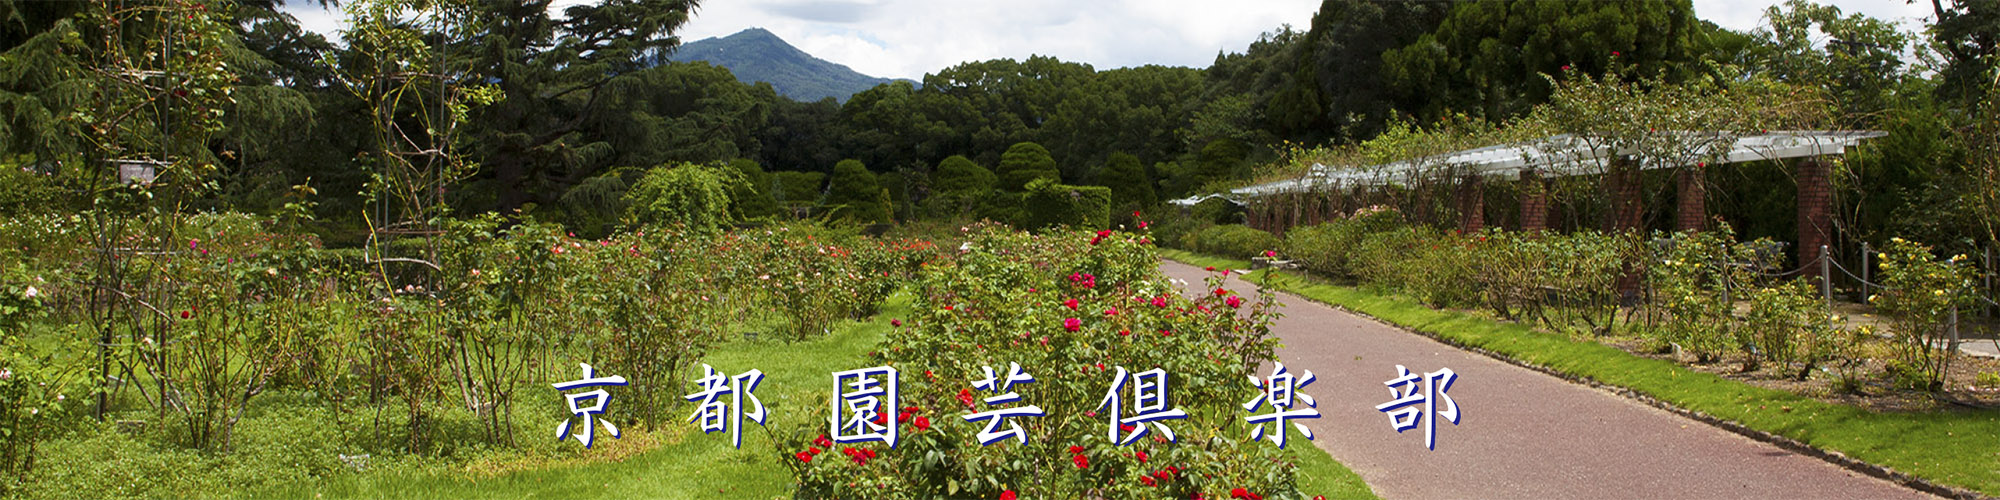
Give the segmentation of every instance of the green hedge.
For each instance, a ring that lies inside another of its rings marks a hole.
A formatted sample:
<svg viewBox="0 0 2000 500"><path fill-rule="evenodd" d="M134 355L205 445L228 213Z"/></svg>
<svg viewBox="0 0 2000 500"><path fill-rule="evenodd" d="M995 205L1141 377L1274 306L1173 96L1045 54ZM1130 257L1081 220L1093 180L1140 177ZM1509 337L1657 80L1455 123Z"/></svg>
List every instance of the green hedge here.
<svg viewBox="0 0 2000 500"><path fill-rule="evenodd" d="M1037 180L1027 185L1028 194L1023 201L1023 211L1025 218L1019 226L1025 229L1038 229L1066 225L1081 228L1096 229L1109 227L1111 191L1109 187L1064 185L1045 180Z"/></svg>
<svg viewBox="0 0 2000 500"><path fill-rule="evenodd" d="M1182 236L1182 247L1199 252L1235 258L1249 258L1262 255L1267 251L1273 251L1283 247L1283 241L1271 233L1241 225L1232 225L1211 226Z"/></svg>

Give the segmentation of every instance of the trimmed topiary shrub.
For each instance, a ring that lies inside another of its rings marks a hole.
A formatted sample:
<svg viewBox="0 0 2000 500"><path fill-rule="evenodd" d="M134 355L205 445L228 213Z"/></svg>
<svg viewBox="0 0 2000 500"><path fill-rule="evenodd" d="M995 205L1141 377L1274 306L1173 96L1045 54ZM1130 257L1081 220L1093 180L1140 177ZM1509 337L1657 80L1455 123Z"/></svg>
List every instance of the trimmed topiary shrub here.
<svg viewBox="0 0 2000 500"><path fill-rule="evenodd" d="M1024 201L1023 210L1025 219L1020 226L1026 229L1037 229L1065 225L1081 228L1096 229L1109 227L1111 188L1099 186L1079 186L1065 185L1046 180L1038 179L1028 185L1028 194Z"/></svg>

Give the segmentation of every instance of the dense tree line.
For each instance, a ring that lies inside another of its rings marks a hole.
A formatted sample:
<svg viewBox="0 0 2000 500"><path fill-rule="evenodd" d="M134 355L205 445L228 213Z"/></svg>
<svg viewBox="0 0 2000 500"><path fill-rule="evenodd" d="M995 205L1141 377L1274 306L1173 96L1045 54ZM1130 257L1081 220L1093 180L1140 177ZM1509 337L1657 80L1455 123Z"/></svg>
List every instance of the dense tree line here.
<svg viewBox="0 0 2000 500"><path fill-rule="evenodd" d="M1979 183L1953 182L1992 168L1991 118L2000 6L1985 0L1939 0L1931 33L1906 33L1885 22L1798 0L1772 9L1759 30L1736 33L1697 18L1688 0L1609 2L1574 0L1325 0L1307 28L1280 27L1238 53L1220 53L1208 69L1150 66L1102 70L1045 56L962 63L913 81L889 82L840 101L797 102L778 95L768 84L739 84L724 67L666 61L697 1L613 1L575 6L553 16L548 1L488 0L453 4L451 15L487 21L438 28L422 41L443 77L459 87L490 87L499 98L471 108L449 144L432 144L428 132L405 133L413 148L452 147L474 166L444 187L444 201L461 213L526 210L589 232L605 231L629 217L622 198L652 166L684 164L731 165L739 217L830 216L872 222L938 217L1018 217L1030 183L1041 178L1062 186L1107 185L1117 214L1242 180L1293 144L1353 143L1374 137L1394 123L1426 124L1456 115L1494 123L1516 119L1549 99L1553 83L1579 75L1617 74L1669 84L1686 81L1730 82L1759 77L1826 88L1847 126L1891 130L1892 138L1854 157L1855 219L1870 227L1951 232L1978 225L1977 216L1935 217L1940 201L1978 196ZM201 152L222 174L198 193L206 205L258 212L278 210L297 185L314 187L323 232L335 241L352 241L371 180L368 141L353 132L380 118L366 97L343 89L340 70L367 62L371 47L332 44L263 1L190 3L215 11L231 31L215 52L234 75L218 132L179 156ZM0 122L6 163L52 171L38 179L9 167L0 182L0 210L21 211L90 199L25 194L83 182L80 169L49 168L84 151L75 119L94 76L85 43L101 10L88 4L0 1ZM395 96L413 110L449 101L420 89ZM388 117L407 131L426 131L415 113ZM1747 204L1767 185L1737 183ZM157 117L183 116L194 109L156 108ZM124 134L161 134L155 128L131 127Z"/></svg>

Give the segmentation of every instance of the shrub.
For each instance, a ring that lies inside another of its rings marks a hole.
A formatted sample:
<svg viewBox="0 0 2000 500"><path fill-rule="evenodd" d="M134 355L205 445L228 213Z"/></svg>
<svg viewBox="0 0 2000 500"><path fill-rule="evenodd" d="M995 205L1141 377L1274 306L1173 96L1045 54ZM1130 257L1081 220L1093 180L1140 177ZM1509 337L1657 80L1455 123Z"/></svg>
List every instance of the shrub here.
<svg viewBox="0 0 2000 500"><path fill-rule="evenodd" d="M1402 226L1400 214L1391 209L1373 206L1358 211L1344 218L1288 231L1285 237L1284 253L1298 261L1302 267L1312 272L1331 277L1342 278L1356 278L1353 262L1354 255L1364 236Z"/></svg>
<svg viewBox="0 0 2000 500"><path fill-rule="evenodd" d="M1725 226L1713 231L1675 234L1660 261L1648 268L1654 303L1665 316L1664 326L1651 330L1652 340L1666 345L1677 346L1694 355L1699 362L1713 362L1726 350L1735 345L1747 345L1733 338L1732 304L1728 294L1734 269L1730 247L1733 243L1729 228Z"/></svg>
<svg viewBox="0 0 2000 500"><path fill-rule="evenodd" d="M1183 247L1194 251L1232 258L1243 259L1261 256L1266 252L1282 248L1283 242L1271 233L1241 225L1217 225L1183 236Z"/></svg>
<svg viewBox="0 0 2000 500"><path fill-rule="evenodd" d="M627 206L627 217L639 224L679 225L699 233L714 233L731 224L730 200L732 192L743 180L735 169L711 167L684 163L676 166L660 166L649 170L625 195Z"/></svg>
<svg viewBox="0 0 2000 500"><path fill-rule="evenodd" d="M889 221L891 203L877 176L857 160L844 160L836 164L829 184L826 200L829 214L836 218L859 223L876 223Z"/></svg>
<svg viewBox="0 0 2000 500"><path fill-rule="evenodd" d="M1269 443L1242 441L1248 430L1239 415L1251 389L1243 380L1272 358L1275 340L1268 336L1274 297L1263 292L1249 301L1210 293L1190 300L1157 272L1157 261L1141 234L1065 231L1034 235L984 225L973 228L966 252L923 268L913 315L889 334L873 357L901 372L901 408L886 412L902 427L902 440L892 449L877 443L827 447L813 442L826 432L825 404L813 424L780 434L777 450L799 483L798 496L809 498L879 498L994 497L1009 489L1026 498L1226 497L1235 487L1275 498L1300 498L1292 469ZM1172 421L1180 442L1169 446L1159 436L1123 447L1110 443L1105 435L1108 415L1093 413L1118 366L1133 372L1159 367L1172 374L1171 405L1188 412L1188 419ZM1037 404L1047 416L1014 418L1029 434L1025 446L1011 441L981 447L974 436L982 426L953 416L969 408L960 398L988 395L970 387L990 367L1003 371L1016 362L1037 381L1014 388L1022 398L1018 405ZM930 426L920 431L918 417Z"/></svg>
<svg viewBox="0 0 2000 500"><path fill-rule="evenodd" d="M1828 315L1817 288L1804 278L1798 278L1772 287L1754 288L1747 291L1749 307L1744 319L1742 329L1756 349L1754 355L1746 356L1746 368L1754 368L1754 360L1760 358L1781 364L1795 379L1804 380L1816 369L1831 362L1852 360L1854 349L1860 342L1857 331L1836 326L1840 318Z"/></svg>
<svg viewBox="0 0 2000 500"><path fill-rule="evenodd" d="M1040 229L1058 226L1069 226L1081 229L1101 229L1109 226L1110 188L1098 186L1072 186L1039 179L1027 185L1028 194L1023 205L1026 219L1022 225L1023 229Z"/></svg>
<svg viewBox="0 0 2000 500"><path fill-rule="evenodd" d="M1965 263L1964 254L1945 259L1934 258L1930 247L1895 237L1878 257L1882 271L1883 291L1869 300L1891 319L1890 325L1896 340L1895 359L1891 367L1893 372L1904 385L1923 390L1938 391L1943 389L1944 380L1956 352L1935 347L1948 339L1951 317L1959 307L1971 302L1975 270Z"/></svg>
<svg viewBox="0 0 2000 500"><path fill-rule="evenodd" d="M1047 149L1040 145L1032 142L1023 142L1012 145L1002 155L1000 164L994 171L997 182L996 187L1004 191L1021 192L1034 180L1045 179L1054 182L1060 182L1060 174L1055 161Z"/></svg>

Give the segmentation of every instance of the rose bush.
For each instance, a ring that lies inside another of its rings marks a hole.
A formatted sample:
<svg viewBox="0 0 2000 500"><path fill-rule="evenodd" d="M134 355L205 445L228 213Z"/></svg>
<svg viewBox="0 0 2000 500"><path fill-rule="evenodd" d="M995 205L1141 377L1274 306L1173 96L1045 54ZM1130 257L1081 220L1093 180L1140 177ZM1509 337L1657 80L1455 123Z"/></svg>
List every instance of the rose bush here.
<svg viewBox="0 0 2000 500"><path fill-rule="evenodd" d="M1211 279L1207 289L1221 291L1187 299L1159 273L1146 233L1068 231L1035 235L984 225L964 229L968 243L959 254L933 263L918 273L915 312L885 339L875 358L901 371L902 407L892 412L903 427L903 440L892 449L877 443L841 446L836 457L823 425L799 429L779 438L780 454L800 484L799 495L807 498L866 497L872 498L1001 497L1013 494L1036 498L1225 498L1233 488L1276 497L1298 497L1290 466L1269 443L1245 441L1242 404L1258 391L1245 381L1260 364L1272 359L1275 340L1268 336L1274 297L1266 292L1249 299L1219 288L1220 274ZM1135 373L1159 367L1170 374L1172 405L1189 413L1188 419L1169 421L1180 441L1169 445L1159 433L1126 447L1109 442L1109 409L1100 408L1117 368ZM1002 372L1016 362L1036 380L1013 388L1023 396L1014 406L1037 405L1047 416L1013 418L1026 432L1026 446L1007 439L982 447L974 436L984 424L967 423L960 415L990 409L980 399L991 394L972 388L987 366ZM828 410L822 407L815 421L826 422Z"/></svg>

